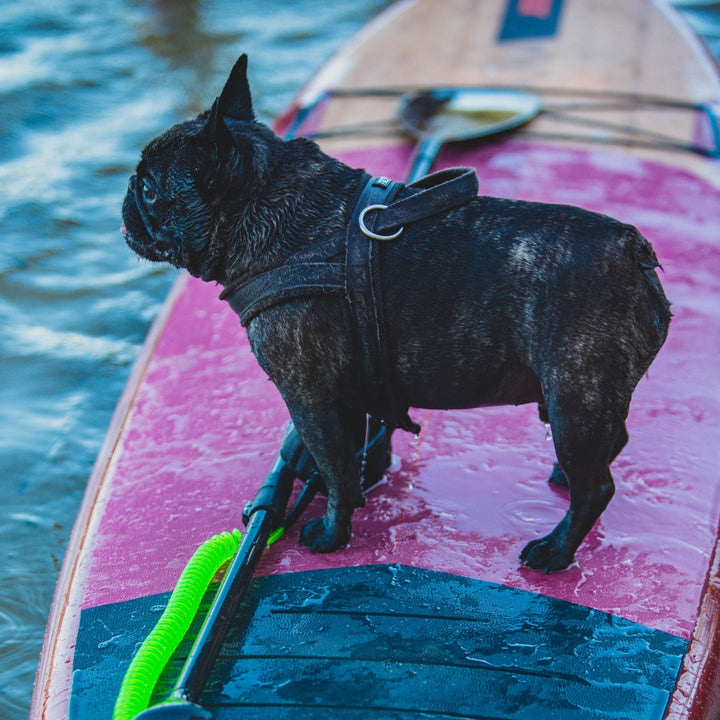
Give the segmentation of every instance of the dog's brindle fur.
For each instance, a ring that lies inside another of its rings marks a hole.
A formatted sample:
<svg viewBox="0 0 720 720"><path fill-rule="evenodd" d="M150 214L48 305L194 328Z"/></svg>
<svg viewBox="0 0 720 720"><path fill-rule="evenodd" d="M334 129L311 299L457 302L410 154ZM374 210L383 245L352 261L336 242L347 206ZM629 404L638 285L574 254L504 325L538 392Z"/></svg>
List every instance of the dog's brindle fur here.
<svg viewBox="0 0 720 720"><path fill-rule="evenodd" d="M527 545L520 556L524 564L550 572L565 568L615 492L609 465L628 441L625 422L633 390L664 342L670 318L669 306L654 269L658 264L653 250L637 230L614 219L573 207L479 197L467 205L408 226L397 241L382 244L381 275L394 389L411 407L455 408L536 402L551 427L558 462L551 479L569 482L571 507L552 533ZM156 138L145 149L123 205L124 234L131 249L150 260L167 261L203 279L225 285L281 264L290 254L345 226L357 195L362 172L328 156L307 139L282 140L253 116L244 55L236 64L212 109ZM280 390L296 426L327 482L328 499L326 515L306 523L300 540L319 552L331 552L349 541L353 508L364 504L354 459L356 429L366 409L359 391L350 315L344 298L316 297L288 302L262 312L248 327L248 339L260 365Z"/></svg>

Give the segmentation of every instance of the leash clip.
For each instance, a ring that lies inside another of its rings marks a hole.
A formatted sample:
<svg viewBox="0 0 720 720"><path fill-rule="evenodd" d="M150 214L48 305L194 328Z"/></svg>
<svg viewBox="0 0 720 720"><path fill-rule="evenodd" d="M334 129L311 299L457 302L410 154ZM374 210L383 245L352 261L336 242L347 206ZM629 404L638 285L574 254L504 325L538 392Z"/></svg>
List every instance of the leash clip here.
<svg viewBox="0 0 720 720"><path fill-rule="evenodd" d="M358 219L360 230L367 236L376 240L386 241L395 239L401 235L404 230L404 226L401 227L394 233L386 235L382 235L374 232L368 229L364 221L366 213L371 210L382 210L387 209L388 205L376 204L365 207L361 212Z"/></svg>

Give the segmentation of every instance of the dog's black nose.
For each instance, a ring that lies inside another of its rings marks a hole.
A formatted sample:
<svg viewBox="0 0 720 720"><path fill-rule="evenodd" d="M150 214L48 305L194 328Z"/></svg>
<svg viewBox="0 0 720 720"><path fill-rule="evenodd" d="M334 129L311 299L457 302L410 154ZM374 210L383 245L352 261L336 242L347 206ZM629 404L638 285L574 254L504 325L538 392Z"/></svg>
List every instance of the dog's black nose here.
<svg viewBox="0 0 720 720"><path fill-rule="evenodd" d="M136 175L132 175L129 180L128 187L128 192L133 193L135 192L136 182L137 179Z"/></svg>

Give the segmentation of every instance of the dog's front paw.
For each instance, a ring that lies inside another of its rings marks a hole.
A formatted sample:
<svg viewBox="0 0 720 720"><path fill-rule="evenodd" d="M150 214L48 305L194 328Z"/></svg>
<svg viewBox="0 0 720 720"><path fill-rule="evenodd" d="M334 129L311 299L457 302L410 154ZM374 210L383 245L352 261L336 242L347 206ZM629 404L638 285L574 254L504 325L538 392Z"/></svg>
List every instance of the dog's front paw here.
<svg viewBox="0 0 720 720"><path fill-rule="evenodd" d="M350 528L344 531L335 524L330 524L325 516L309 520L301 530L299 540L301 545L305 545L310 547L312 552L327 553L333 552L339 548L348 544L350 537Z"/></svg>
<svg viewBox="0 0 720 720"><path fill-rule="evenodd" d="M534 569L544 570L546 574L566 569L573 561L574 552L568 550L563 543L559 541L551 534L540 539L529 542L521 552L520 559L523 564Z"/></svg>

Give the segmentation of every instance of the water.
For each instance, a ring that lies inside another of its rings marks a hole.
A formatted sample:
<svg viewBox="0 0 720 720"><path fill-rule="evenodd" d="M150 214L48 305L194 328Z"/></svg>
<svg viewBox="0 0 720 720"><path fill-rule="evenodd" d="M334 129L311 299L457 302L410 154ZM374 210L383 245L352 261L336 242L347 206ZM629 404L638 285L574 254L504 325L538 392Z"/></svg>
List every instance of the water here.
<svg viewBox="0 0 720 720"><path fill-rule="evenodd" d="M0 0L0 393L0 486L3 500L0 517L0 719L27 718L37 660L57 574L84 488L116 403L148 329L176 275L173 270L137 261L119 238L119 210L127 180L143 143L173 122L203 109L217 92L239 52L248 51L256 111L266 121L281 111L313 70L389 0L248 0L239 3L228 0L84 0L15 2ZM686 3L689 20L708 36L720 55L720 3Z"/></svg>
<svg viewBox="0 0 720 720"><path fill-rule="evenodd" d="M138 262L119 237L119 211L128 178L143 143L172 123L205 108L222 87L225 76L240 52L248 52L256 111L266 121L281 111L310 74L387 1L230 0L85 0L16 2L0 0L0 408L0 480L3 500L0 515L0 715L5 720L27 717L38 654L59 567L88 476L112 413L148 329L176 275L166 268Z"/></svg>

